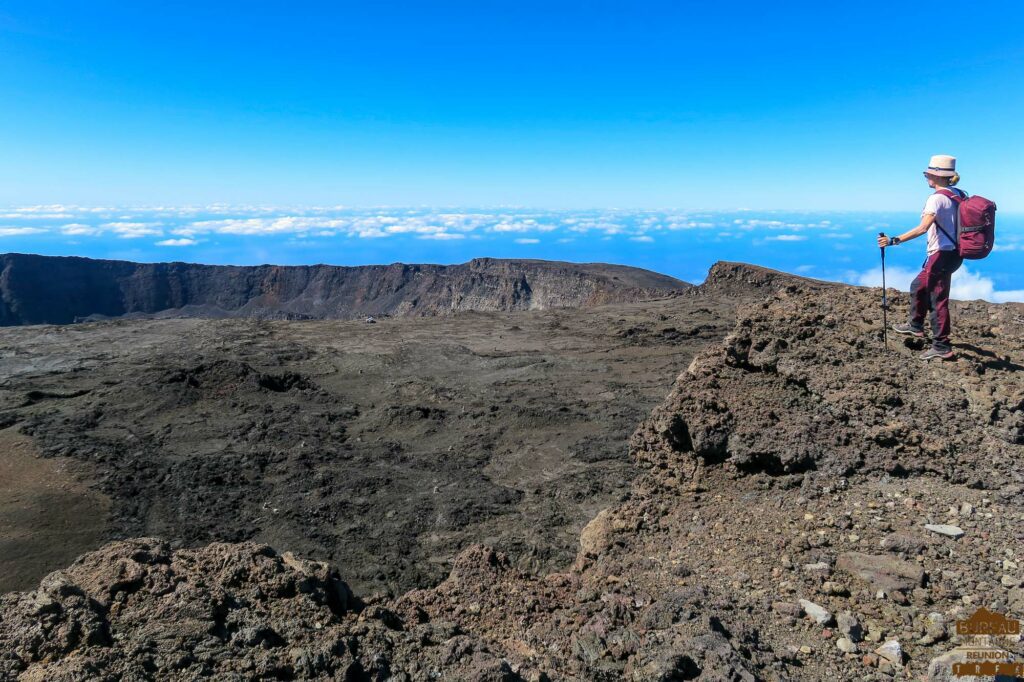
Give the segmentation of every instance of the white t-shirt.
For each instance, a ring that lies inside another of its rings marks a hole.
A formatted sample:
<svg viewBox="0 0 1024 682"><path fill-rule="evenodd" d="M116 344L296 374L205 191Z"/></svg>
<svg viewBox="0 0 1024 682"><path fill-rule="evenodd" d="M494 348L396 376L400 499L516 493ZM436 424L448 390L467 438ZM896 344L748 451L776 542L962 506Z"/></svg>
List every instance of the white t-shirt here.
<svg viewBox="0 0 1024 682"><path fill-rule="evenodd" d="M957 204L951 199L943 194L936 192L928 197L922 215L932 214L936 215L936 220L950 237L956 238L956 217L958 210ZM949 237L933 223L927 233L927 254L931 255L938 251L957 251L957 245L955 241L951 241ZM963 197L963 192L954 188L948 188L953 192Z"/></svg>

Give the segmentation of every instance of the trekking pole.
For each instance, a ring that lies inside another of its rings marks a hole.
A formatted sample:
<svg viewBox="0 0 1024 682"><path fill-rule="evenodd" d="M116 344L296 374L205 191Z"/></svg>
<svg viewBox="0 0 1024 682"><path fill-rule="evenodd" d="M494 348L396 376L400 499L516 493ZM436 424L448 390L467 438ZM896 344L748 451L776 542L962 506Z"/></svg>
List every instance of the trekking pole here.
<svg viewBox="0 0 1024 682"><path fill-rule="evenodd" d="M882 299L883 321L883 343L885 348L887 349L887 312L888 307L886 286L885 269L885 247L880 247L882 274ZM884 233L879 233L879 237L885 237Z"/></svg>

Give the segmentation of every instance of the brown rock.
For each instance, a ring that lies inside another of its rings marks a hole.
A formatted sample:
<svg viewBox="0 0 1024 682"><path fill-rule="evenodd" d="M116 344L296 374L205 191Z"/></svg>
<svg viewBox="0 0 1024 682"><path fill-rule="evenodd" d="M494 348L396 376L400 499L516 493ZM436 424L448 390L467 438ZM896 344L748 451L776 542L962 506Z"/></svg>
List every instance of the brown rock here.
<svg viewBox="0 0 1024 682"><path fill-rule="evenodd" d="M802 609L799 605L789 602L774 602L772 605L772 610L782 615L798 618L802 613Z"/></svg>
<svg viewBox="0 0 1024 682"><path fill-rule="evenodd" d="M896 532L887 536L881 541L880 546L887 551L894 553L901 553L913 556L920 554L928 544L925 539L913 534L900 532Z"/></svg>
<svg viewBox="0 0 1024 682"><path fill-rule="evenodd" d="M582 554L589 557L595 557L599 555L612 545L614 533L612 523L612 516L609 509L604 509L583 528L580 537L580 545Z"/></svg>
<svg viewBox="0 0 1024 682"><path fill-rule="evenodd" d="M889 593L897 592L902 593L909 592L923 584L925 574L923 568L917 564L905 561L886 555L871 555L858 552L850 552L840 555L836 565L837 570L846 572L858 579L865 582L874 589L879 589Z"/></svg>

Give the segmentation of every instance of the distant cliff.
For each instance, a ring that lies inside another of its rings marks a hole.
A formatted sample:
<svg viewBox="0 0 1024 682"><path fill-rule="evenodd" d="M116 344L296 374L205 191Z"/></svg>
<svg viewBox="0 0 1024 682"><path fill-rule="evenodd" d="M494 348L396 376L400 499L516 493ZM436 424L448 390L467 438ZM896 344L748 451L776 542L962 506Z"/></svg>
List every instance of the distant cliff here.
<svg viewBox="0 0 1024 682"><path fill-rule="evenodd" d="M833 289L842 285L836 283L808 278L750 264L725 261L718 261L712 265L704 282L696 287L692 287L689 292L693 295L707 294L737 296L750 295L768 295L786 287L800 286L811 290L826 289Z"/></svg>
<svg viewBox="0 0 1024 682"><path fill-rule="evenodd" d="M464 310L519 310L593 306L605 303L636 301L668 296L691 287L688 283L638 268L603 264L580 264L534 260L507 260L484 258L453 266L399 264L349 267L323 265L303 266L217 266L182 263L149 264L70 257L0 254L0 326L31 324L65 324L89 318L131 316L250 317L277 319L348 319L371 315L438 315Z"/></svg>

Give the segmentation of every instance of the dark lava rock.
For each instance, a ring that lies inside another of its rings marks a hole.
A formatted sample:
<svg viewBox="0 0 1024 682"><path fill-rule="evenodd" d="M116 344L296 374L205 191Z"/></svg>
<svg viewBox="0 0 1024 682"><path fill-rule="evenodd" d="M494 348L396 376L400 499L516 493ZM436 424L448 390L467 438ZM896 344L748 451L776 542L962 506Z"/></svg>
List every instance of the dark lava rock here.
<svg viewBox="0 0 1024 682"><path fill-rule="evenodd" d="M486 645L475 639L456 649L445 646L454 634L423 638L409 632L393 613L365 613L331 565L278 555L264 544L213 544L199 550L172 551L167 544L150 538L111 544L45 579L36 591L0 596L0 678L44 680L108 679L164 680L219 679L472 679L506 681L520 679L505 661L488 653Z"/></svg>

